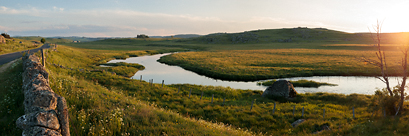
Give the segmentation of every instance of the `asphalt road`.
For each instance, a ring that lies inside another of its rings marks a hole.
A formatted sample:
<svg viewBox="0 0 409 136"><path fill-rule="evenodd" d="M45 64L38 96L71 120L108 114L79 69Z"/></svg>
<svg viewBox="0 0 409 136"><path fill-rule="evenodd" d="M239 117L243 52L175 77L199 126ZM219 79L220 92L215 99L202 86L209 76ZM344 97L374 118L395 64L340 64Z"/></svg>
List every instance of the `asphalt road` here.
<svg viewBox="0 0 409 136"><path fill-rule="evenodd" d="M22 57L22 52L26 52L30 50L24 50L26 51L21 51L7 54L1 55L0 56L0 65L2 65L14 60L19 58ZM39 48L33 49L29 51L32 52L36 52L42 49L43 48L45 49L48 48L52 47L48 44L45 44L43 45Z"/></svg>

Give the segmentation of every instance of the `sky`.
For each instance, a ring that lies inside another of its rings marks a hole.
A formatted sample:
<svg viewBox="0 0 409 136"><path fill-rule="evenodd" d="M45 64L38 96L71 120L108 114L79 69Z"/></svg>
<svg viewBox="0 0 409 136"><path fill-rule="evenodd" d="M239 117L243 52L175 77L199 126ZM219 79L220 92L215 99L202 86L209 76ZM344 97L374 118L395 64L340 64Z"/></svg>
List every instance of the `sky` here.
<svg viewBox="0 0 409 136"><path fill-rule="evenodd" d="M7 33L13 36L42 36L46 37L57 36L113 37L135 37L139 34L145 34L151 36L166 36L180 34L206 34L222 32L232 33L262 29L274 29L300 27L319 28L324 28L352 33L359 32L368 32L378 20L383 22L382 32L409 32L409 0L403 0L142 0L27 0L0 0L0 33Z"/></svg>

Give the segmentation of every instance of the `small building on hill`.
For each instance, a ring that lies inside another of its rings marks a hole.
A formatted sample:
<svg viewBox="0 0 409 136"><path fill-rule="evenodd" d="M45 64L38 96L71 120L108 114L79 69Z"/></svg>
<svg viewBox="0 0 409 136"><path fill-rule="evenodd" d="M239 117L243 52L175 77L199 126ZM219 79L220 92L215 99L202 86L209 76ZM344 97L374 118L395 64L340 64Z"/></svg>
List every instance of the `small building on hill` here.
<svg viewBox="0 0 409 136"><path fill-rule="evenodd" d="M4 38L1 34L0 37L0 44L6 43L6 41L5 36Z"/></svg>

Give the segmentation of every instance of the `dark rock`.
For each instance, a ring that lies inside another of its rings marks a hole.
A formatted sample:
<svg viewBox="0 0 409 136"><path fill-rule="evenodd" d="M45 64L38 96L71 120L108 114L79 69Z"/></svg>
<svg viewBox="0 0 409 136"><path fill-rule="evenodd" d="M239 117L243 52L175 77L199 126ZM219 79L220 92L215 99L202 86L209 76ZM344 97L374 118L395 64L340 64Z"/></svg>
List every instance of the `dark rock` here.
<svg viewBox="0 0 409 136"><path fill-rule="evenodd" d="M296 91L293 86L292 83L286 80L279 80L275 82L270 86L263 92L262 97L279 96L286 98L292 98L296 97L297 92Z"/></svg>
<svg viewBox="0 0 409 136"><path fill-rule="evenodd" d="M320 126L318 131L317 131L312 134L317 134L322 132L325 131L330 131L331 130L329 126L326 124L324 124Z"/></svg>
<svg viewBox="0 0 409 136"><path fill-rule="evenodd" d="M59 132L51 129L46 128L42 127L37 126L33 127L30 127L32 128L26 129L24 130L22 135L25 136L62 136Z"/></svg>
<svg viewBox="0 0 409 136"><path fill-rule="evenodd" d="M33 127L38 126L47 128L55 130L59 130L60 129L60 125L58 120L56 112L53 110L49 110L51 111L42 112L38 112L32 113L25 115L22 116L17 119L16 123L18 127L24 130L27 129L29 129L29 127Z"/></svg>
<svg viewBox="0 0 409 136"><path fill-rule="evenodd" d="M305 119L298 119L298 120L294 122L290 125L293 125L291 126L295 128L296 127L302 123L305 122Z"/></svg>

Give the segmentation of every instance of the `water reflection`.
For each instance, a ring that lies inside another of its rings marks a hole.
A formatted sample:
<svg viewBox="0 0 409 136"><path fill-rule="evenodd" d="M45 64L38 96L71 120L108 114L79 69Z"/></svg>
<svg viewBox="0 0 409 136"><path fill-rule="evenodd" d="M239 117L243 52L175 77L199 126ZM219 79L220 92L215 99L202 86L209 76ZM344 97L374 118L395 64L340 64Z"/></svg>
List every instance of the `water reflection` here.
<svg viewBox="0 0 409 136"><path fill-rule="evenodd" d="M243 82L229 81L217 80L200 75L183 69L183 68L176 66L171 66L157 62L160 57L171 54L169 53L165 54L161 54L149 56L134 57L123 60L113 60L108 62L111 63L122 62L133 63L137 63L145 66L145 70L138 71L135 75L131 78L139 80L142 74L142 80L149 81L150 79L154 79L154 83L162 83L162 80L164 80L166 84L190 84L205 85L220 86L229 87L237 89L266 90L266 87L257 85L256 82ZM301 93L308 92L325 92L336 93L349 94L353 93L366 94L374 94L374 91L378 88L383 88L385 87L384 83L377 79L373 77L361 77L351 76L347 77L339 76L317 76L313 77L306 77L286 78L282 78L288 80L298 80L302 79L311 80L319 82L326 82L339 85L337 86L322 86L318 88L312 88L296 87L297 92ZM393 86L397 85L397 81L395 77L391 81L391 85Z"/></svg>

